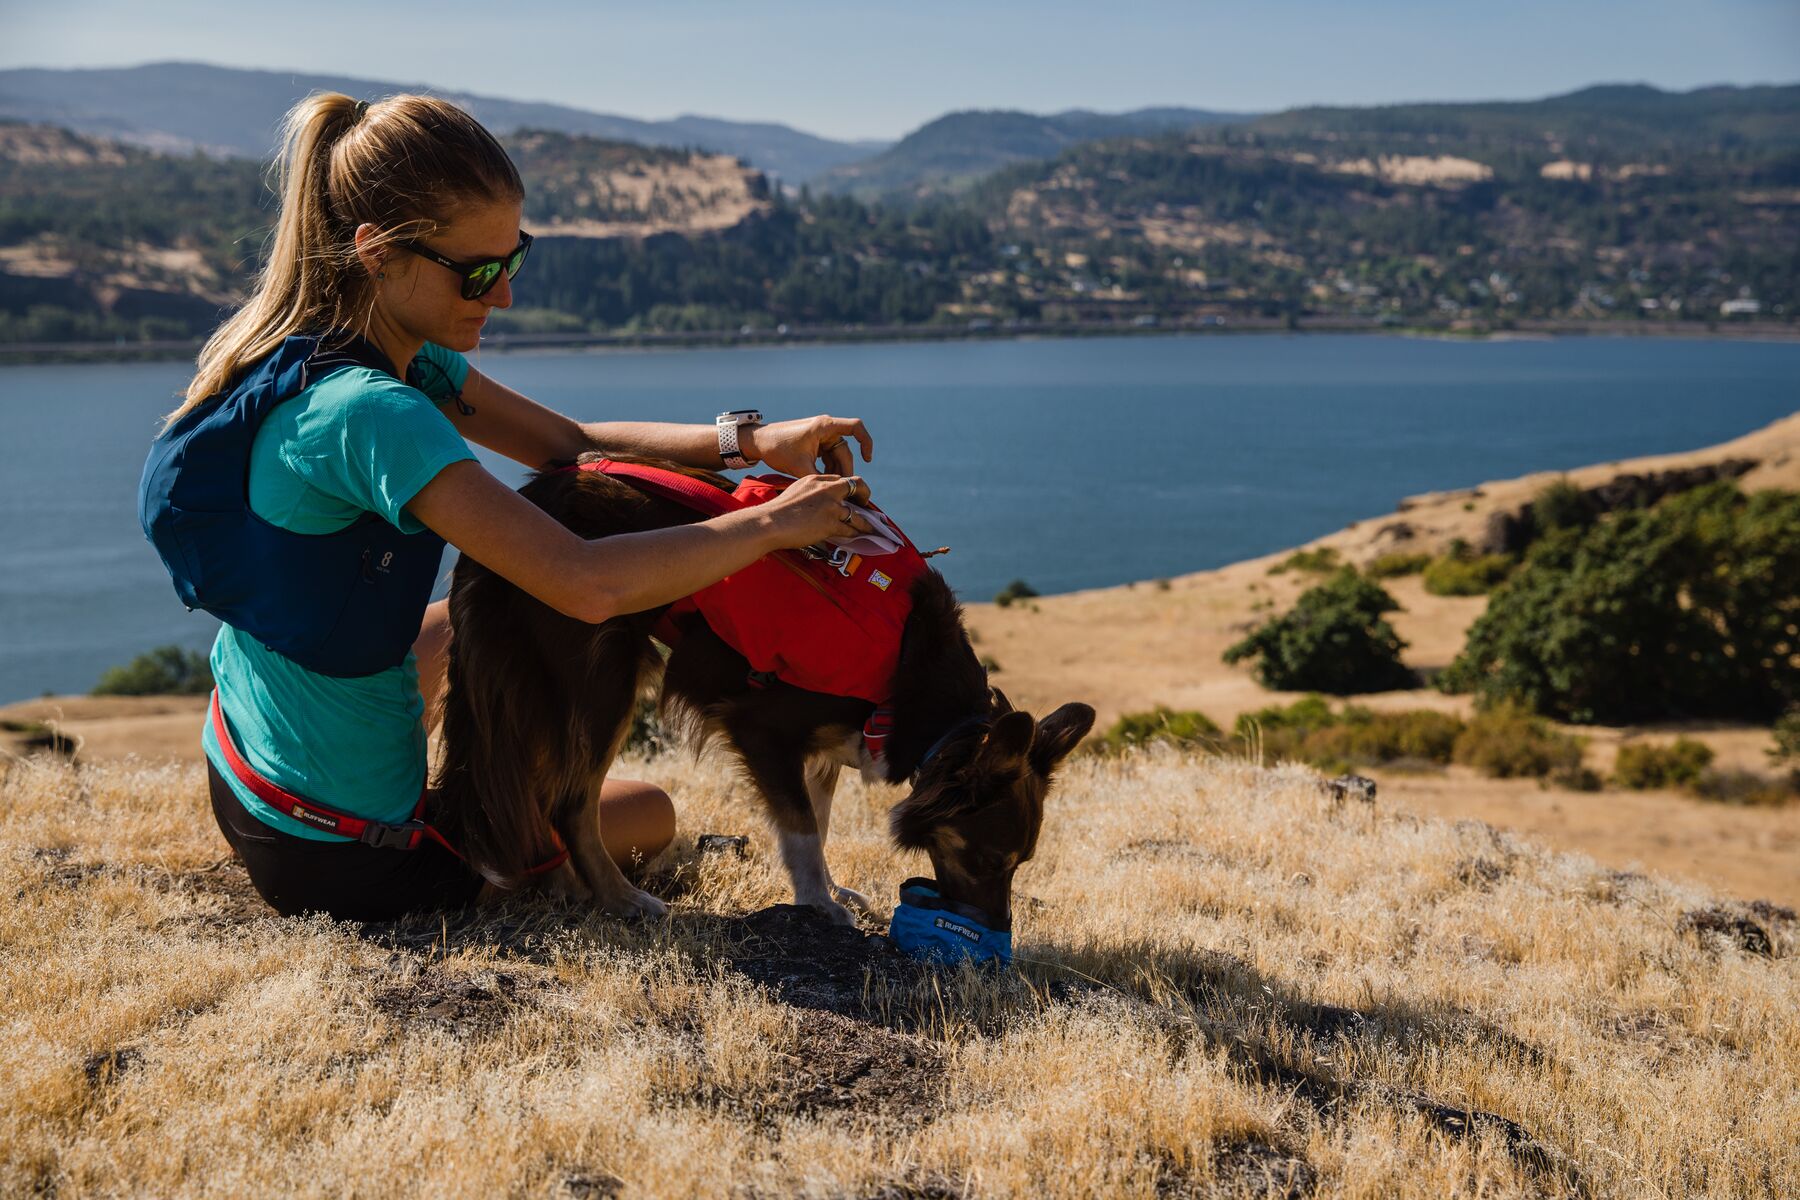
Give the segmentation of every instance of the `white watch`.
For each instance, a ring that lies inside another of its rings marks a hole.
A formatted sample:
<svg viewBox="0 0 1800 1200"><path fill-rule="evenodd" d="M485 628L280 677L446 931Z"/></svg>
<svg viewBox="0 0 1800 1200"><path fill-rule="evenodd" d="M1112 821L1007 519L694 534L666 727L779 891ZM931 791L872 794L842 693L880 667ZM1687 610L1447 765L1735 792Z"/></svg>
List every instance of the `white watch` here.
<svg viewBox="0 0 1800 1200"><path fill-rule="evenodd" d="M739 440L739 426L760 426L764 420L759 410L734 410L719 414L715 421L719 453L726 467L734 470L745 469L752 464L741 455Z"/></svg>

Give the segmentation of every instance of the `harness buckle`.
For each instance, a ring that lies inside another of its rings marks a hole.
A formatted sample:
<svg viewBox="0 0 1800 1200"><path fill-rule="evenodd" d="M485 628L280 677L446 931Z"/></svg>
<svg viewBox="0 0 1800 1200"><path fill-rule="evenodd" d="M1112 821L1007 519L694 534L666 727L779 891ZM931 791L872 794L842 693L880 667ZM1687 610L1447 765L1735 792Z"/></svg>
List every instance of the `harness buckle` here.
<svg viewBox="0 0 1800 1200"><path fill-rule="evenodd" d="M397 823L368 822L357 841L376 848L387 848L403 850L411 849L425 828L425 822L418 820L410 820Z"/></svg>

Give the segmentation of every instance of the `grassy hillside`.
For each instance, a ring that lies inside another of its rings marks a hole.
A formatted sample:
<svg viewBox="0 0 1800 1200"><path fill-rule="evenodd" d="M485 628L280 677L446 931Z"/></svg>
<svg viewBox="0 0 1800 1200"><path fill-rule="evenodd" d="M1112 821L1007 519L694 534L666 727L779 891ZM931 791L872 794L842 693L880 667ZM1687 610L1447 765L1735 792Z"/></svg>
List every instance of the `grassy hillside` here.
<svg viewBox="0 0 1800 1200"><path fill-rule="evenodd" d="M0 916L0 990L10 1027L0 1046L0 1187L10 1194L152 1193L670 1195L1422 1196L1790 1194L1800 1185L1800 992L1792 917L1767 906L1722 906L1681 887L1539 850L1477 823L1422 820L1383 803L1335 808L1306 771L1155 755L1076 761L1052 799L1038 858L1020 873L1017 976L924 975L863 934L835 933L789 911L766 837L753 836L750 859L695 853L697 831L756 831L741 785L718 765L668 757L627 766L676 794L684 833L651 880L676 908L669 924L638 928L536 905L366 929L268 917L212 827L197 770L15 764L0 782L0 850L12 868L12 902ZM882 816L893 795L850 785L839 801L831 854L839 879L883 898L920 865L886 849Z"/></svg>

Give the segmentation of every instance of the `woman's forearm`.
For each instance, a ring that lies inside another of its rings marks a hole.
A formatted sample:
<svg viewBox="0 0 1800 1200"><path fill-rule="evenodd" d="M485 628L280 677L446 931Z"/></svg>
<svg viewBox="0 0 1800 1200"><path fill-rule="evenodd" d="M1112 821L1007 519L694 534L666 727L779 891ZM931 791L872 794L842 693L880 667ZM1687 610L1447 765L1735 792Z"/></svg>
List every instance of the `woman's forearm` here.
<svg viewBox="0 0 1800 1200"><path fill-rule="evenodd" d="M762 509L732 513L698 523L640 532L618 534L585 542L578 574L590 590L580 603L582 618L593 622L614 615L639 612L681 599L750 564L783 546L775 524Z"/></svg>
<svg viewBox="0 0 1800 1200"><path fill-rule="evenodd" d="M669 459L689 466L718 470L724 465L718 451L717 432L714 426L650 422L592 422L580 427L593 448L607 453L624 453ZM740 451L747 459L755 460L753 427L739 427Z"/></svg>

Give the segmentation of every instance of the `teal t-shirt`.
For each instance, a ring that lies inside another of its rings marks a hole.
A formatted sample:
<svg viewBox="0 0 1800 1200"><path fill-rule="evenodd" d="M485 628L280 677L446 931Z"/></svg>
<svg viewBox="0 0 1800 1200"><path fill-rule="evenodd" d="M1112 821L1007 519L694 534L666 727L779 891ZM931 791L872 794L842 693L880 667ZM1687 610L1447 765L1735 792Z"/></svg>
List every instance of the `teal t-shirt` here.
<svg viewBox="0 0 1800 1200"><path fill-rule="evenodd" d="M330 533L373 511L407 534L425 528L403 508L443 467L475 456L438 405L463 387L470 366L462 355L427 342L420 355L439 370L425 370L426 392L376 369L344 367L279 405L264 419L253 442L248 481L249 503L255 514L282 528L305 534ZM415 661L410 653L402 665L369 676L350 678L318 675L226 624L216 638L210 657L222 710L238 751L259 774L289 791L352 815L387 821L407 819L418 799L426 771L426 741ZM313 840L344 841L272 809L239 783L224 760L209 722L203 733L203 750L249 812L279 830Z"/></svg>

